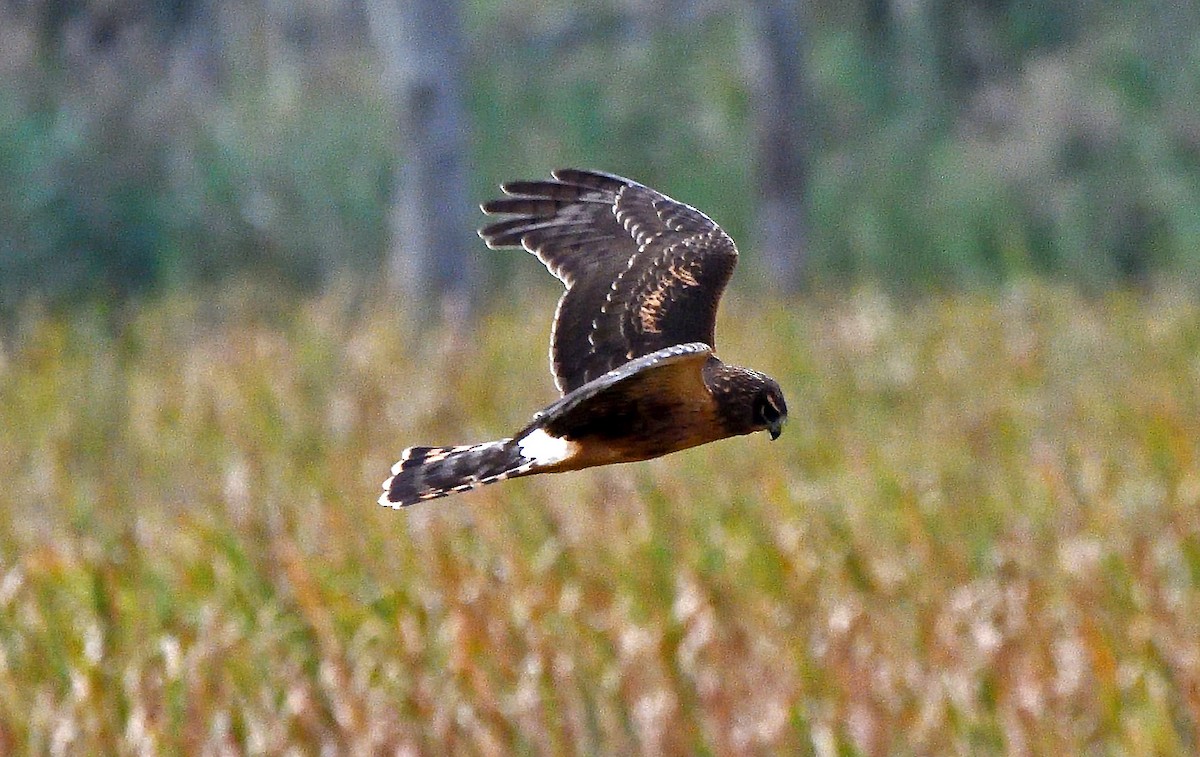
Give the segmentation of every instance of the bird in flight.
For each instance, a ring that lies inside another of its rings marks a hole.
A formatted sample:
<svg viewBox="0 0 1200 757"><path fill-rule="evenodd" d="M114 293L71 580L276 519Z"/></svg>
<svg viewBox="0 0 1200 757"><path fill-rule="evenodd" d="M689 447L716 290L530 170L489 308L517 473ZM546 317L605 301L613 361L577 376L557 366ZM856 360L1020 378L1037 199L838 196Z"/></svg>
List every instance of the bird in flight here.
<svg viewBox="0 0 1200 757"><path fill-rule="evenodd" d="M554 380L563 397L534 415L527 425L508 438L481 444L450 447L410 447L404 451L384 484L379 504L397 508L515 477L648 459L732 436L764 430L777 439L788 414L779 384L759 372L722 363L713 353L716 307L739 257L734 241L704 213L637 182L612 174L576 169L552 171L552 179L502 183L506 197L482 204L484 213L505 216L478 231L490 248L522 247L539 258L567 288L558 303L552 331L550 354Z"/></svg>

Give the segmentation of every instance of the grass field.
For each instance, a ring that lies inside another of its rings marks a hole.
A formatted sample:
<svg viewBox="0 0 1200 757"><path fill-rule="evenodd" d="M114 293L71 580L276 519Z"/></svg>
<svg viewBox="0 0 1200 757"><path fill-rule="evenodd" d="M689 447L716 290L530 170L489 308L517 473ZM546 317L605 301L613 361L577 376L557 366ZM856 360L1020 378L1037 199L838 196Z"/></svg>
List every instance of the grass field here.
<svg viewBox="0 0 1200 757"><path fill-rule="evenodd" d="M554 395L544 356L552 298L537 298L532 319L501 312L471 331L430 333L402 310L331 297L284 310L250 297L142 308L116 339L98 317L27 317L0 354L0 753L331 753L850 754L1192 754L1200 749L1200 305L1182 296L1122 294L1087 300L1065 290L1032 285L999 293L897 301L871 292L786 305L732 297L719 328L721 356L779 377L793 412L783 438L742 437L644 464L520 480L395 513L375 505L379 483L404 445L481 441L511 432Z"/></svg>

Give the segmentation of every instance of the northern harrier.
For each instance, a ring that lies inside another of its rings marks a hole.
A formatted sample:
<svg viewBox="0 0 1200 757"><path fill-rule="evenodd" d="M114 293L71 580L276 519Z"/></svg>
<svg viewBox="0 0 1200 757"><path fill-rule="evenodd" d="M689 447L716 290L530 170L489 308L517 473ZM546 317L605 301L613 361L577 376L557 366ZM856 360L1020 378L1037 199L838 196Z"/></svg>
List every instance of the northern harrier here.
<svg viewBox="0 0 1200 757"><path fill-rule="evenodd" d="M383 486L382 506L401 507L513 477L649 459L727 437L765 430L777 439L787 415L786 405L778 383L759 372L724 364L713 353L716 309L739 255L732 239L706 215L657 191L620 176L576 169L554 170L552 180L503 183L504 198L482 204L484 213L509 216L479 230L489 248L522 247L537 256L567 288L557 305L550 354L555 383L563 395L510 438L476 445L452 447L412 447L404 451Z"/></svg>

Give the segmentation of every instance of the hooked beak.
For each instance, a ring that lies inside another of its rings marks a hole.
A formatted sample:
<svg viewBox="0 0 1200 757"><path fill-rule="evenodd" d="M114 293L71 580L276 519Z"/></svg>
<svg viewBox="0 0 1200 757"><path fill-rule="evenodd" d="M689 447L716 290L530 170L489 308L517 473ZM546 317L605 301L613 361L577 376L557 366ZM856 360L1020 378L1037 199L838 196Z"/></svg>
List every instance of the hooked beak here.
<svg viewBox="0 0 1200 757"><path fill-rule="evenodd" d="M772 441L776 440L781 435L784 424L786 420L786 416L782 416L776 421L768 426L768 430L770 434Z"/></svg>

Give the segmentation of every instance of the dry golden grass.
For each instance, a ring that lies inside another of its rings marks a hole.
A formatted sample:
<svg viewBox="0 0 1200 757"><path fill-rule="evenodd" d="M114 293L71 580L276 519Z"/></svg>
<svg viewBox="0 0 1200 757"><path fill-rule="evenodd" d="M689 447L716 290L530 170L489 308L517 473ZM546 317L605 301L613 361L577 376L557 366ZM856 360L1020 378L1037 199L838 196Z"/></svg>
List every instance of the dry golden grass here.
<svg viewBox="0 0 1200 757"><path fill-rule="evenodd" d="M553 395L544 360L549 298L530 322L513 312L494 315L472 332L429 334L388 305L353 308L335 297L281 311L245 298L144 308L117 339L91 318L29 318L0 356L0 753L310 752L705 754L1191 754L1200 748L1200 308L1187 298L1115 296L1092 301L1033 285L1006 293L899 302L872 293L802 304L732 302L721 326L721 355L778 376L788 394L793 418L780 442L746 436L644 464L515 481L397 513L376 507L377 485L406 444L479 441L511 431Z"/></svg>

